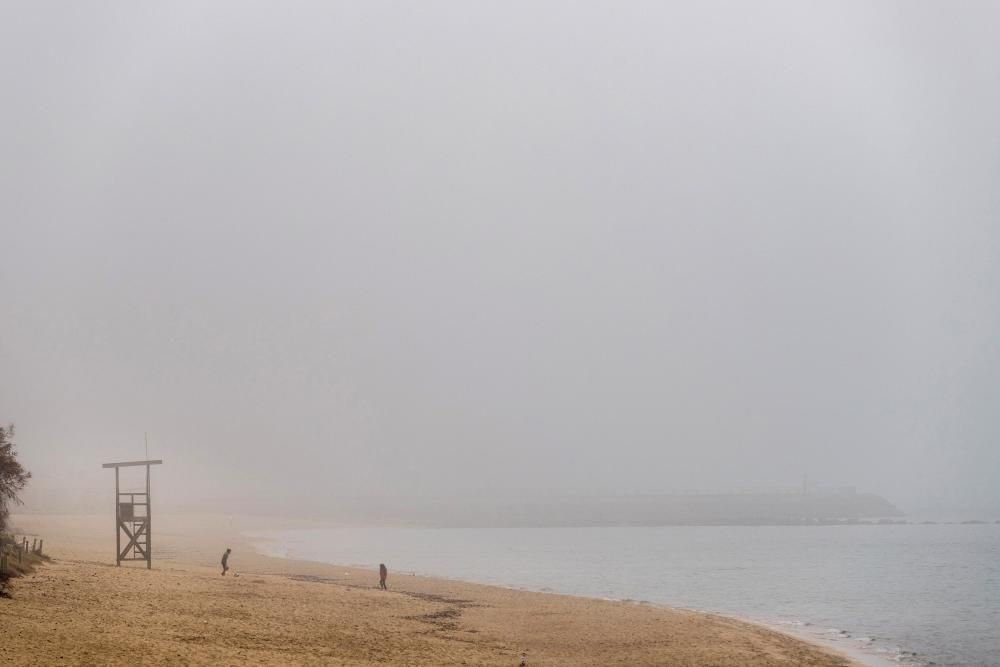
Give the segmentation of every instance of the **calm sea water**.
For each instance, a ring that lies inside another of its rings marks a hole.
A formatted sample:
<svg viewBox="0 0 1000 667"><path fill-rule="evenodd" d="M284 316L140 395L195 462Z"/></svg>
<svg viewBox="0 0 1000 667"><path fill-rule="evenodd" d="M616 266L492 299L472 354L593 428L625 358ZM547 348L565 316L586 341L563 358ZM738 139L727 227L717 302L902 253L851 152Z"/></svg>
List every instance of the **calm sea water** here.
<svg viewBox="0 0 1000 667"><path fill-rule="evenodd" d="M298 559L372 567L384 561L392 573L417 573L484 583L585 596L641 601L741 616L819 638L872 660L917 665L1000 666L1000 524L791 527L647 527L468 529L348 528L257 533L261 552Z"/></svg>

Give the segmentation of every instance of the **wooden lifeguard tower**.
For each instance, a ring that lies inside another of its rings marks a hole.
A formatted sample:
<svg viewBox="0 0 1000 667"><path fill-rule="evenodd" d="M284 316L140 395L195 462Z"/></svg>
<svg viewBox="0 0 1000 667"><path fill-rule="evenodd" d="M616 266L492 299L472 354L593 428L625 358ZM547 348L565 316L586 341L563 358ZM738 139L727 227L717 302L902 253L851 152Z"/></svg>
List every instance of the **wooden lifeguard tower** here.
<svg viewBox="0 0 1000 667"><path fill-rule="evenodd" d="M121 561L146 561L148 570L152 566L151 538L150 466L162 464L162 460L145 460L128 462L106 463L101 467L115 469L116 506L116 565L120 567ZM120 491L119 467L145 466L145 491ZM128 541L124 549L121 545L123 532Z"/></svg>

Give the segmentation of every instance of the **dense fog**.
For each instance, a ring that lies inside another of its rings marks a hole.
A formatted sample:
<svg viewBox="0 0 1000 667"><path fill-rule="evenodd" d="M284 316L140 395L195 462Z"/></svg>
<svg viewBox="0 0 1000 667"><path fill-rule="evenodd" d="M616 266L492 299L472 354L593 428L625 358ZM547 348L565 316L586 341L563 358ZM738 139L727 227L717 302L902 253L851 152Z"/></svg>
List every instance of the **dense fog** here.
<svg viewBox="0 0 1000 667"><path fill-rule="evenodd" d="M412 499L546 499L851 486L882 495L903 509L1000 507L1000 39L1000 7L986 3L896 2L787 2L420 2L6 3L0 11L0 421L15 421L21 458L34 473L25 511L78 510L110 507L113 481L101 463L147 457L166 461L153 471L155 501L173 509L319 511Z"/></svg>

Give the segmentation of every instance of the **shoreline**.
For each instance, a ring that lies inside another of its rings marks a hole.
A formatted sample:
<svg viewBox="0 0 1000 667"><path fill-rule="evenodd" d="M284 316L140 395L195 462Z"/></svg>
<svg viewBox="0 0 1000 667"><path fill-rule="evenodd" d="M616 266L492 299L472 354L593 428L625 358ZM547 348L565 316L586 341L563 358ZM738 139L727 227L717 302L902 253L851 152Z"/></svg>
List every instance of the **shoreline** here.
<svg viewBox="0 0 1000 667"><path fill-rule="evenodd" d="M360 665L517 665L524 655L528 666L671 665L855 667L866 664L845 652L755 621L659 605L599 599L390 572L389 591L378 591L375 571L258 554L245 531L271 529L260 518L227 516L160 517L154 568L113 566L113 534L106 517L18 515L14 525L43 536L54 562L16 584L14 600L0 600L0 622L10 625L8 653L18 664L128 664L138 643L151 664L275 664ZM234 547L231 576L219 577L218 554L227 546ZM277 530L307 522L273 522Z"/></svg>
<svg viewBox="0 0 1000 667"><path fill-rule="evenodd" d="M880 642L862 634L855 637L843 630L820 630L825 626L807 621L786 621L769 618L749 616L740 613L626 597L616 597L561 590L546 586L514 584L496 580L457 576L426 570L396 570L398 574L413 575L433 579L533 593L561 595L588 600L632 604L668 610L697 613L724 618L784 634L793 638L846 656L862 667L898 667L902 664L917 667L925 664L925 660L916 659L916 655L891 642ZM242 535L261 556L283 560L314 563L367 570L372 565L334 563L314 556L290 555L293 549L282 546L283 540L274 533L297 532L302 528L282 529L246 532ZM314 527L320 530L345 527L322 524Z"/></svg>
<svg viewBox="0 0 1000 667"><path fill-rule="evenodd" d="M900 662L889 657L864 651L861 647L848 647L805 631L796 631L787 626L774 622L712 610L684 607L628 598L599 597L559 591L552 589L538 589L510 584L491 583L452 577L434 573L404 570L395 572L397 576L411 576L444 582L450 582L533 594L562 596L597 602L605 602L654 608L667 611L691 613L730 620L785 635L795 640L805 642L827 651L832 651L847 658L859 667L898 667ZM266 552L257 547L266 542L278 542L272 538L261 535L243 534L244 538L251 540L252 546L261 557L303 564L313 563L332 567L366 571L371 570L374 576L375 570L363 564L334 563L327 561L306 559Z"/></svg>

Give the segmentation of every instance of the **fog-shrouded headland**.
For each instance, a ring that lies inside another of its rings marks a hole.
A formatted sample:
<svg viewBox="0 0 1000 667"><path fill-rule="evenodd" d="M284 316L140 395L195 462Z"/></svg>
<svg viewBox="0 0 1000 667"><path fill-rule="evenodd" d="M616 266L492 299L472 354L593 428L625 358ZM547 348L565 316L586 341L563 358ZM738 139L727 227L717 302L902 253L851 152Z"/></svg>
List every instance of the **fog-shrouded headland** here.
<svg viewBox="0 0 1000 667"><path fill-rule="evenodd" d="M152 474L160 507L229 513L259 508L342 517L348 507L409 507L421 523L459 523L483 499L539 520L579 523L577 513L652 522L685 522L645 498L699 498L688 511L711 523L718 509L703 498L751 489L767 495L807 478L817 487L854 487L896 510L1000 507L1000 225L1000 86L999 7L927 2L759 3L295 3L13 4L0 10L0 421L16 423L20 458L35 477L23 496L28 512L107 509L113 481L101 463L147 457L165 460ZM811 519L849 516L831 509L765 507L746 511Z"/></svg>

